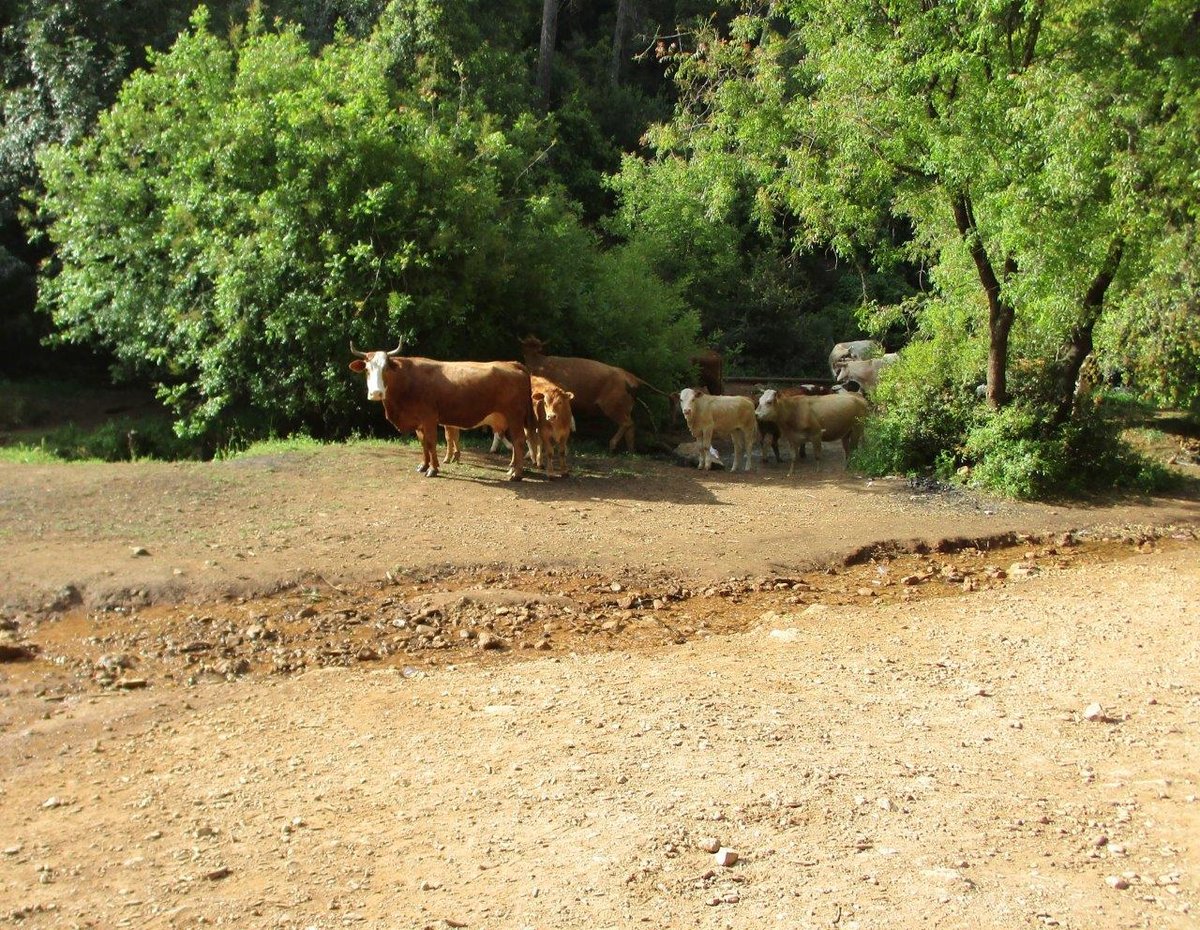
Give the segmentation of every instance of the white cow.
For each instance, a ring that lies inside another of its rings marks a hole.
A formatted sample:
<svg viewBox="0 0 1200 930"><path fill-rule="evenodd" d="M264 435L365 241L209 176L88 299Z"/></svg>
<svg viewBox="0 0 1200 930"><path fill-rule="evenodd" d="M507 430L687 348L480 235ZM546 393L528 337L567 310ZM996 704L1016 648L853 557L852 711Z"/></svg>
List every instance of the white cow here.
<svg viewBox="0 0 1200 930"><path fill-rule="evenodd" d="M688 388L679 393L680 405L689 429L699 446L699 468L706 470L710 469L710 450L714 435L728 435L733 439L734 450L731 471L736 471L740 454L744 471L750 471L750 451L758 436L758 430L754 403L747 397L723 395L715 396Z"/></svg>
<svg viewBox="0 0 1200 930"><path fill-rule="evenodd" d="M897 361L898 353L889 353L880 357L862 360L858 360L847 358L838 363L834 370L835 377L839 382L846 383L852 381L857 382L863 391L868 392L873 391L877 385L880 374L884 369Z"/></svg>
<svg viewBox="0 0 1200 930"><path fill-rule="evenodd" d="M861 360L870 359L883 355L884 349L882 345L874 340L867 339L837 343L833 348L829 357L829 362L832 373L836 378L839 363L846 359Z"/></svg>
<svg viewBox="0 0 1200 930"><path fill-rule="evenodd" d="M823 441L841 441L847 456L856 447L862 436L864 422L868 408L866 400L860 393L847 392L816 396L794 395L782 395L775 390L767 390L760 398L756 414L761 421L775 423L783 437L793 449L788 475L793 473L796 461L802 456L805 444L811 441L815 458L821 460Z"/></svg>

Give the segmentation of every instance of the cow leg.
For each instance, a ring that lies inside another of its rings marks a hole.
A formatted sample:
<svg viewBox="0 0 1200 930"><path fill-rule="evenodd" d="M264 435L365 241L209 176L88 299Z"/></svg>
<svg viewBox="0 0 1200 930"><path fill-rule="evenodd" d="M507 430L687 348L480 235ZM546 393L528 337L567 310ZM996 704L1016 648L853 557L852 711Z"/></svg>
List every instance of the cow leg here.
<svg viewBox="0 0 1200 930"><path fill-rule="evenodd" d="M444 426L446 441L446 455L444 461L447 463L456 463L461 461L460 435L460 428L449 426Z"/></svg>
<svg viewBox="0 0 1200 930"><path fill-rule="evenodd" d="M523 425L519 427L512 423L508 423L505 428L504 433L512 448L512 452L508 474L509 480L516 481L522 480L524 468L525 446L524 438L525 429Z"/></svg>
<svg viewBox="0 0 1200 930"><path fill-rule="evenodd" d="M423 452L423 465L417 470L424 473L426 477L436 477L438 473L439 463L437 451L437 424L436 419L423 425L417 429L417 434L422 444Z"/></svg>
<svg viewBox="0 0 1200 930"><path fill-rule="evenodd" d="M819 462L822 458L822 451L823 441L822 434L823 430L818 430L809 436L813 444L814 458Z"/></svg>
<svg viewBox="0 0 1200 930"><path fill-rule="evenodd" d="M702 430L700 439L702 463L700 467L704 470L711 470L711 444L713 436L713 431L711 430Z"/></svg>

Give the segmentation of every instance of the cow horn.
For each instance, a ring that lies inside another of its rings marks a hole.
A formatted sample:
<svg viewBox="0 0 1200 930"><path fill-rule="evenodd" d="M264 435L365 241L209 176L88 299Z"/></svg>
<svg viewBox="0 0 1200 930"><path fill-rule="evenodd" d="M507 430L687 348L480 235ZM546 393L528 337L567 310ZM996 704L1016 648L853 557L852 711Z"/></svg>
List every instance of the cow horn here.
<svg viewBox="0 0 1200 930"><path fill-rule="evenodd" d="M364 358L368 358L370 353L365 352L358 350L354 347L352 339L350 341L350 351L355 355Z"/></svg>
<svg viewBox="0 0 1200 930"><path fill-rule="evenodd" d="M396 348L386 353L388 357L393 357L399 355L402 349L403 345L403 337L401 337Z"/></svg>

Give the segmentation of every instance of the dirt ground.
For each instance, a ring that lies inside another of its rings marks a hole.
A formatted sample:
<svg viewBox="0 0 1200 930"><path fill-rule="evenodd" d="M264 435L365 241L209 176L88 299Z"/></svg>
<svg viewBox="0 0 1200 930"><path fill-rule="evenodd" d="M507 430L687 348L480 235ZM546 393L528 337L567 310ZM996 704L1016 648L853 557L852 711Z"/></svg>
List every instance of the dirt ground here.
<svg viewBox="0 0 1200 930"><path fill-rule="evenodd" d="M1200 749L1200 508L1194 496L1090 505L1021 505L895 479L871 481L847 474L835 448L788 480L777 466L747 475L705 474L646 457L581 457L570 480L504 482L502 462L475 451L431 481L415 475L415 449L382 442L192 464L0 465L0 891L0 924L23 927L703 927L1196 927Z"/></svg>

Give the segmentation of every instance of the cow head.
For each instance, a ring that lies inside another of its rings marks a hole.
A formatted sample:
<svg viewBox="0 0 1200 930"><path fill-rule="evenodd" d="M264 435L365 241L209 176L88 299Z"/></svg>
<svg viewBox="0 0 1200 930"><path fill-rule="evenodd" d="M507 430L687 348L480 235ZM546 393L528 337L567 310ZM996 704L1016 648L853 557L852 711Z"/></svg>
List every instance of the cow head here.
<svg viewBox="0 0 1200 930"><path fill-rule="evenodd" d="M535 409L539 417L543 417L548 424L554 424L560 421L571 423L573 428L573 421L570 404L574 397L573 393L560 390L553 390L546 392L533 392L532 397Z"/></svg>
<svg viewBox="0 0 1200 930"><path fill-rule="evenodd" d="M546 343L534 336L529 335L520 340L520 344L526 357L527 358L543 355L547 345Z"/></svg>
<svg viewBox="0 0 1200 930"><path fill-rule="evenodd" d="M395 364L391 360L400 353L403 343L402 339L394 351L377 350L364 352L356 349L351 340L350 347L351 352L359 357L350 362L349 367L353 372L366 372L367 392L368 400L377 401L383 401L385 393L383 374L384 369L390 364Z"/></svg>
<svg viewBox="0 0 1200 930"><path fill-rule="evenodd" d="M755 414L758 419L770 422L776 420L777 416L777 408L778 392L774 389L767 389L762 394L759 399Z"/></svg>
<svg viewBox="0 0 1200 930"><path fill-rule="evenodd" d="M685 388L679 392L678 396L680 408L686 420L690 425L694 413L696 398L700 395L697 390L690 388Z"/></svg>

